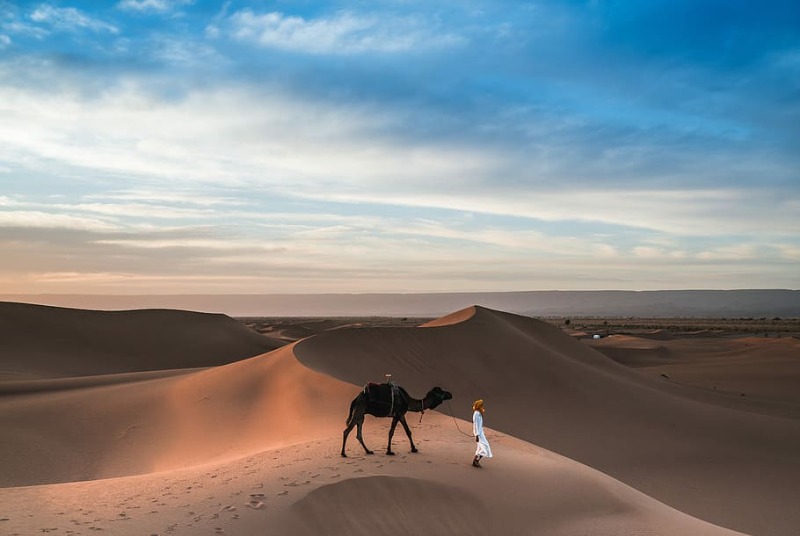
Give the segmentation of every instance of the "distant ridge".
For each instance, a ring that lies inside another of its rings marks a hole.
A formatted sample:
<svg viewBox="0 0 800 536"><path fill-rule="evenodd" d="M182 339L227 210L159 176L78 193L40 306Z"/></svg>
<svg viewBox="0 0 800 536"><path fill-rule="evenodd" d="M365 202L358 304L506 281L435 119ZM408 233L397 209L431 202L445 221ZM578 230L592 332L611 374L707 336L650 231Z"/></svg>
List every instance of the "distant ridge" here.
<svg viewBox="0 0 800 536"><path fill-rule="evenodd" d="M411 316L436 317L476 304L519 314L538 316L571 316L709 317L800 317L800 290L768 289L742 290L584 291L540 291L452 293L298 294L257 294L129 295L16 294L0 296L0 300L66 307L106 310L123 310L149 308L163 308L222 313L232 316Z"/></svg>

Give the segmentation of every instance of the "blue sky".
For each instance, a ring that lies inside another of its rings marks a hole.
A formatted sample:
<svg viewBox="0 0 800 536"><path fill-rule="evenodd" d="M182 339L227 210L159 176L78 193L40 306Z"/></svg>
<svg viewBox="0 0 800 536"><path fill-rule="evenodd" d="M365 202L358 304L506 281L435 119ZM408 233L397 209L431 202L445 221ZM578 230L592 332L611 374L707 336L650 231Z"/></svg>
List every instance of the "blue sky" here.
<svg viewBox="0 0 800 536"><path fill-rule="evenodd" d="M201 293L489 291L562 289L800 288L800 5L796 2L703 1L385 1L363 2L154 0L21 2L0 1L0 248L0 293Z"/></svg>

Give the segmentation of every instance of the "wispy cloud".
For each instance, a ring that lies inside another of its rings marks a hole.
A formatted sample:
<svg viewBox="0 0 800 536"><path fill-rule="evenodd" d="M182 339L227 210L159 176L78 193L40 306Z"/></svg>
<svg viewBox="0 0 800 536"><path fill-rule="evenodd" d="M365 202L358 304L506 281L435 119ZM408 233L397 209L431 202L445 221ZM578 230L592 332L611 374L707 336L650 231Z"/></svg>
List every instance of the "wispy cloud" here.
<svg viewBox="0 0 800 536"><path fill-rule="evenodd" d="M569 170L541 170L541 161L534 155L525 160L501 147L428 140L416 143L390 134L396 123L394 115L366 105L334 106L277 91L263 92L237 86L192 90L179 99L165 99L147 89L144 81L130 81L89 101L76 92L0 87L1 140L6 148L6 163L68 166L88 177L114 173L155 184L164 180L218 187L258 188L288 198L347 203L402 206L515 216L540 221L584 221L690 236L793 232L799 208L770 190L753 191L734 188L674 187L637 188L626 180L614 184L581 182L578 188L569 181ZM120 204L120 214L182 215L186 210ZM115 210L112 206L84 204L84 210Z"/></svg>
<svg viewBox="0 0 800 536"><path fill-rule="evenodd" d="M73 229L89 231L108 231L120 229L119 227L107 221L100 219L38 211L14 210L12 211L0 211L0 227L12 227L52 229Z"/></svg>
<svg viewBox="0 0 800 536"><path fill-rule="evenodd" d="M298 16L291 16L278 12L259 14L247 8L233 13L219 23L209 26L208 33L213 36L228 35L234 39L267 47L314 54L392 53L458 45L466 42L464 37L431 24L423 19L410 16L356 14L352 12L339 12L327 17L308 19Z"/></svg>
<svg viewBox="0 0 800 536"><path fill-rule="evenodd" d="M48 4L42 4L33 10L29 16L30 20L40 24L45 24L54 30L63 31L74 31L87 30L95 32L103 32L118 33L119 30L113 25L99 19L92 17L77 9L69 7L65 8L58 7Z"/></svg>
<svg viewBox="0 0 800 536"><path fill-rule="evenodd" d="M121 0L116 6L123 11L142 13L160 13L158 14L168 13L180 8L193 4L195 0Z"/></svg>

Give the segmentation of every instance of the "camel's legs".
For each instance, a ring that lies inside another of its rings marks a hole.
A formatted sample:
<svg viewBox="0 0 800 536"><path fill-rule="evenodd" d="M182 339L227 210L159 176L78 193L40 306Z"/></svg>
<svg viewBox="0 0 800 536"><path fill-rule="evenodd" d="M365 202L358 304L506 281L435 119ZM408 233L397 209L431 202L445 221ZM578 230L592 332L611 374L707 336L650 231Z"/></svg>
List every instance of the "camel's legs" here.
<svg viewBox="0 0 800 536"><path fill-rule="evenodd" d="M367 455L373 454L373 451L369 450L365 444L363 440L362 433L362 428L364 420L363 415L359 421L358 420L357 427L357 438L360 443L364 449Z"/></svg>
<svg viewBox="0 0 800 536"><path fill-rule="evenodd" d="M367 454L374 454L366 446L363 440L362 433L362 428L364 420L364 415L357 413L352 415L345 430L343 432L343 440L341 454L342 457L347 457L345 452L347 439L350 433L354 427L357 427L357 438Z"/></svg>
<svg viewBox="0 0 800 536"><path fill-rule="evenodd" d="M386 454L389 455L395 455L391 448L392 440L395 430L397 424L399 420L398 416L393 417L393 418L388 437L388 442Z"/></svg>
<svg viewBox="0 0 800 536"><path fill-rule="evenodd" d="M343 432L343 440L341 454L342 457L347 457L345 451L346 444L348 436L352 429L355 425L355 421L351 421Z"/></svg>
<svg viewBox="0 0 800 536"><path fill-rule="evenodd" d="M414 444L412 437L412 433L407 423L404 415L400 416L400 421L404 428L411 445L411 452L414 453L418 452L418 450Z"/></svg>

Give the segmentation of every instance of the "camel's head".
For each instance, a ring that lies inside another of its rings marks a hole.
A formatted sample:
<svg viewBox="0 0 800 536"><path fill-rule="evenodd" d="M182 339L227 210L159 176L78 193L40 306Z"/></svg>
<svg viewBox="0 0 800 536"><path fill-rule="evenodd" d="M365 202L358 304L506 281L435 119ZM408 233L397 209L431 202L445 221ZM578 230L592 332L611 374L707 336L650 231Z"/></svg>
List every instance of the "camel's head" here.
<svg viewBox="0 0 800 536"><path fill-rule="evenodd" d="M427 393L426 397L432 400L430 407L431 409L436 407L445 401L453 398L451 393L444 390L439 387L435 387Z"/></svg>

